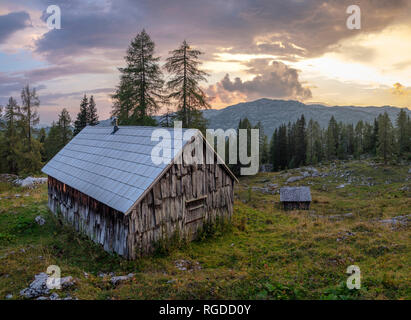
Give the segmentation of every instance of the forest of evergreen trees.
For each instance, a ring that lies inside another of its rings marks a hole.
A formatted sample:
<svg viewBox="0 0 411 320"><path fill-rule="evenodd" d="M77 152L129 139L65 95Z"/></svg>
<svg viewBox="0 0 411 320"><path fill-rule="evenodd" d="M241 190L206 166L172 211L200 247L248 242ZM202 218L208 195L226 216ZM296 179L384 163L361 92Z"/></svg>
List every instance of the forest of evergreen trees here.
<svg viewBox="0 0 411 320"><path fill-rule="evenodd" d="M294 123L283 124L275 130L269 144L267 137L263 136L260 143L260 164L271 164L274 171L299 167L305 165L315 165L322 162L336 160L358 159L365 156L377 157L386 164L391 161L397 161L402 159L411 160L411 121L405 110L401 109L398 114L394 126L387 113L381 114L371 123L360 121L355 125L338 122L332 116L327 128L321 128L317 121L310 119L307 124L303 115ZM246 118L240 123L239 128L252 128Z"/></svg>
<svg viewBox="0 0 411 320"><path fill-rule="evenodd" d="M37 128L40 118L38 114L38 109L40 105L40 100L34 88L31 90L28 84L21 90L21 103L19 104L15 98L10 97L6 106L0 108L0 173L6 173L24 175L34 173L38 173L44 164L49 160L63 147L71 140L71 138L87 125L94 125L98 123L97 111L93 96L91 96L89 101L85 94L80 106L80 111L74 124L74 133L70 115L65 107L59 114L57 122L53 122L48 132L44 128Z"/></svg>

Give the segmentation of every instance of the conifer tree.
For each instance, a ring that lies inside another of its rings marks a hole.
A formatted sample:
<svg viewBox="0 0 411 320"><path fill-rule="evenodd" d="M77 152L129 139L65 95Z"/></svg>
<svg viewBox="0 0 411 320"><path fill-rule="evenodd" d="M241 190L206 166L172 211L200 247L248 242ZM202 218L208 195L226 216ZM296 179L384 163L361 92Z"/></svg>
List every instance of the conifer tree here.
<svg viewBox="0 0 411 320"><path fill-rule="evenodd" d="M42 158L41 154L42 144L36 139L32 138L35 127L39 122L40 119L37 110L40 104L40 101L34 88L30 90L29 84L22 89L21 96L22 104L20 108L19 124L22 140L22 146L19 151L18 164L18 169L19 173L28 174L38 172L42 166Z"/></svg>
<svg viewBox="0 0 411 320"><path fill-rule="evenodd" d="M60 150L61 148L61 134L60 129L57 123L53 122L50 129L45 141L44 146L44 150L47 161L54 157Z"/></svg>
<svg viewBox="0 0 411 320"><path fill-rule="evenodd" d="M84 96L80 104L80 110L74 123L74 135L77 135L88 123L88 109L89 103L86 94L84 94Z"/></svg>
<svg viewBox="0 0 411 320"><path fill-rule="evenodd" d="M199 61L199 57L202 53L201 51L194 49L185 41L183 41L182 45L178 48L170 52L170 57L167 58L165 68L171 75L171 79L167 83L167 89L169 90L168 99L172 100L177 102L177 119L181 120L183 127L195 127L192 114L194 113L198 121L201 114L194 111L198 110L210 108L207 98L204 92L199 86L199 82L206 81L207 73L199 69L201 62Z"/></svg>
<svg viewBox="0 0 411 320"><path fill-rule="evenodd" d="M72 136L71 122L71 118L66 108L64 108L59 115L59 117L57 125L59 127L60 133L60 141L59 145L60 149L63 147L71 140Z"/></svg>
<svg viewBox="0 0 411 320"><path fill-rule="evenodd" d="M40 106L40 101L36 93L35 87L31 91L29 85L27 85L21 90L21 95L22 105L20 109L21 115L21 126L26 139L26 143L29 153L32 149L32 135L33 127L39 123L39 116L36 109Z"/></svg>
<svg viewBox="0 0 411 320"><path fill-rule="evenodd" d="M4 111L4 121L1 126L4 131L4 137L2 141L1 148L1 158L4 159L4 163L2 163L3 171L4 169L7 173L18 174L18 160L20 152L21 144L21 139L19 138L18 127L18 123L20 116L20 108L14 98L10 97Z"/></svg>
<svg viewBox="0 0 411 320"><path fill-rule="evenodd" d="M385 164L392 158L394 149L393 150L394 144L394 138L392 124L387 112L383 112L385 113L378 117L378 135L377 154L383 158Z"/></svg>
<svg viewBox="0 0 411 320"><path fill-rule="evenodd" d="M408 131L408 118L406 113L404 109L401 109L398 115L396 120L397 130L398 152L400 156L404 155L407 151L409 151L410 138L407 131Z"/></svg>
<svg viewBox="0 0 411 320"><path fill-rule="evenodd" d="M87 109L87 125L91 125L92 126L96 125L99 123L98 118L96 106L93 95L90 96L92 97L90 97Z"/></svg>
<svg viewBox="0 0 411 320"><path fill-rule="evenodd" d="M327 146L327 158L330 160L335 159L337 154L338 146L338 136L339 138L338 131L338 125L334 117L332 116L329 122L326 135L327 141L326 140Z"/></svg>
<svg viewBox="0 0 411 320"><path fill-rule="evenodd" d="M164 83L161 70L159 66L159 57L154 57L154 51L155 45L144 29L132 41L129 47L125 58L127 65L125 68L119 68L121 75L120 83L113 97L115 102L112 114L119 117L120 121L127 118L128 124L143 125L153 125L157 122L150 116L160 108L160 104L164 102L163 87Z"/></svg>

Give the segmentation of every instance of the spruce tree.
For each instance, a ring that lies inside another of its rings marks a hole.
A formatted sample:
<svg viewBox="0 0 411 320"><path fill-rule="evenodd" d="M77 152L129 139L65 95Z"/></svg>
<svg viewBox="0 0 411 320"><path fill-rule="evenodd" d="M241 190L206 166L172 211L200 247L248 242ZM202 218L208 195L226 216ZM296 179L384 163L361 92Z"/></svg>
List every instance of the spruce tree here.
<svg viewBox="0 0 411 320"><path fill-rule="evenodd" d="M177 119L182 121L183 127L195 127L196 123L193 123L193 112L197 117L197 122L201 114L194 111L198 110L210 108L207 98L204 92L199 86L199 82L206 81L207 73L199 69L201 62L199 61L199 57L202 53L201 51L194 49L185 41L183 41L182 45L178 48L170 52L170 57L167 58L165 68L171 75L171 79L167 83L167 89L169 90L168 99L172 100L177 102Z"/></svg>
<svg viewBox="0 0 411 320"><path fill-rule="evenodd" d="M59 117L57 125L59 127L60 133L60 140L59 147L61 148L63 147L71 140L72 136L71 122L71 118L67 110L67 109L64 108L59 115Z"/></svg>
<svg viewBox="0 0 411 320"><path fill-rule="evenodd" d="M408 151L409 142L410 138L408 135L408 118L406 113L404 109L401 109L398 115L396 120L397 130L398 152L400 156L404 155Z"/></svg>
<svg viewBox="0 0 411 320"><path fill-rule="evenodd" d="M164 102L163 89L164 82L162 78L162 73L159 64L159 57L154 57L154 51L155 45L144 29L132 41L129 47L125 58L127 65L125 68L119 68L121 75L121 80L116 92L113 96L115 102L112 114L119 117L120 121L127 117L128 124L143 125L153 125L157 122L150 116L160 108L160 104ZM129 117L127 113L132 113ZM130 110L123 110L126 109L133 108Z"/></svg>
<svg viewBox="0 0 411 320"><path fill-rule="evenodd" d="M18 127L18 123L20 116L20 108L14 98L10 97L4 111L5 112L2 127L4 131L4 137L2 142L1 153L1 158L4 159L3 168L7 173L18 174L18 161L20 152L21 144L21 139L19 138Z"/></svg>
<svg viewBox="0 0 411 320"><path fill-rule="evenodd" d="M53 122L50 129L45 141L44 146L44 150L47 161L54 157L60 150L61 148L61 133L60 128L57 124L57 123Z"/></svg>
<svg viewBox="0 0 411 320"><path fill-rule="evenodd" d="M132 82L128 76L123 74L120 78L120 83L117 88L116 92L112 97L114 100L114 102L111 114L117 117L119 122L123 125L130 125L133 121L132 114L135 107L135 103L133 99L133 87Z"/></svg>
<svg viewBox="0 0 411 320"><path fill-rule="evenodd" d="M294 158L295 160L294 165L297 167L305 164L307 147L306 137L305 122L305 118L303 114L300 119L296 121L295 132L295 153Z"/></svg>
<svg viewBox="0 0 411 320"><path fill-rule="evenodd" d="M386 112L378 117L378 133L377 154L384 159L384 165L392 158L394 149L393 150L394 142L394 138L392 124L387 112Z"/></svg>
<svg viewBox="0 0 411 320"><path fill-rule="evenodd" d="M273 167L273 171L278 171L280 167L279 162L279 156L278 147L279 143L278 134L278 129L276 128L273 133L270 144L270 148L269 152L271 163Z"/></svg>
<svg viewBox="0 0 411 320"><path fill-rule="evenodd" d="M80 104L80 110L74 123L74 135L76 135L84 128L85 128L88 123L88 107L89 103L86 94L84 94L84 96Z"/></svg>
<svg viewBox="0 0 411 320"><path fill-rule="evenodd" d="M360 158L360 155L363 154L363 153L365 149L364 142L365 139L364 134L365 129L364 128L364 123L361 119L356 125L355 129L354 148L354 154L356 159Z"/></svg>
<svg viewBox="0 0 411 320"><path fill-rule="evenodd" d="M327 141L326 140L327 148L327 159L332 160L336 158L338 147L338 137L339 139L338 130L338 125L334 117L332 116L329 122L326 135Z"/></svg>
<svg viewBox="0 0 411 320"><path fill-rule="evenodd" d="M87 109L87 125L89 125L93 126L98 124L99 123L98 118L96 106L93 96L92 94L91 97L90 97Z"/></svg>

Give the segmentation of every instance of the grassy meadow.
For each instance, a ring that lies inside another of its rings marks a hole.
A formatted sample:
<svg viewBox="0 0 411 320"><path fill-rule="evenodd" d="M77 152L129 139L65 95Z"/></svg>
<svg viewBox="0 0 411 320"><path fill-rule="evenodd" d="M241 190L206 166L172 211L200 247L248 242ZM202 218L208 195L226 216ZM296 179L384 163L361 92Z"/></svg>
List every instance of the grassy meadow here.
<svg viewBox="0 0 411 320"><path fill-rule="evenodd" d="M68 289L55 291L62 297L68 295L80 299L411 299L411 223L384 223L380 221L411 214L411 177L408 166L385 166L368 161L350 161L316 167L321 175L286 184L287 178L301 174L304 168L274 173L260 173L255 176L241 178L236 188L234 215L231 223L204 231L200 239L189 244L176 241L168 248L159 248L154 255L134 261L128 261L105 252L97 245L61 224L47 208L47 187L43 185L30 189L16 188L5 182L0 182L0 300L12 293L12 299L23 299L18 293L32 282L36 273L45 272L49 264L61 267L62 277L72 275L77 283ZM293 186L300 185L310 186L313 200L310 210L286 212L280 209L278 189L285 185ZM349 290L346 286L346 268L351 265L358 265L361 270L361 290ZM110 272L120 275L134 273L134 277L115 286L110 282ZM176 265L177 260L191 261L193 268L181 271ZM37 215L43 216L47 222L42 226L34 222Z"/></svg>

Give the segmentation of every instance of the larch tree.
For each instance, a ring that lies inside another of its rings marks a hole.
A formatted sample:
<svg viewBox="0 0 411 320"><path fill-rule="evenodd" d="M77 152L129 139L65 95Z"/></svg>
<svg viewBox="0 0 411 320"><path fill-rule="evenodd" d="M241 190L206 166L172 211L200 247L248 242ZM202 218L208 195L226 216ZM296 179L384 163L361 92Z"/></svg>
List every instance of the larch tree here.
<svg viewBox="0 0 411 320"><path fill-rule="evenodd" d="M114 100L114 105L112 114L118 117L121 123L123 119L127 119L127 124L144 125L152 125L156 123L151 115L158 111L161 105L164 101L163 89L164 83L163 76L159 64L159 57L154 56L155 43L151 39L144 29L132 41L129 47L125 58L127 66L124 68L119 68L121 75L120 83L116 90L115 94L112 96Z"/></svg>
<svg viewBox="0 0 411 320"><path fill-rule="evenodd" d="M199 85L199 82L206 81L207 73L199 69L201 65L199 58L202 52L193 48L184 40L180 47L170 52L170 56L166 60L165 68L172 78L167 83L168 99L177 102L177 114L176 119L181 120L183 127L197 127L201 121L202 115L198 110L210 108L206 95Z"/></svg>
<svg viewBox="0 0 411 320"><path fill-rule="evenodd" d="M21 118L22 128L24 133L27 140L26 144L30 153L32 149L32 135L33 127L39 123L39 116L37 110L40 104L40 101L36 93L35 87L31 91L29 85L26 85L22 90L21 95L22 105L20 109L21 114Z"/></svg>

